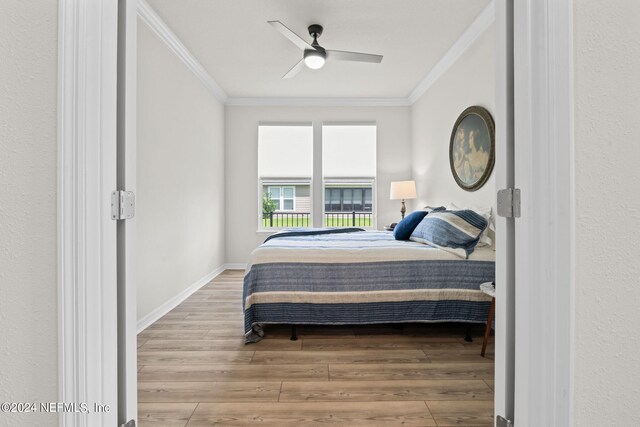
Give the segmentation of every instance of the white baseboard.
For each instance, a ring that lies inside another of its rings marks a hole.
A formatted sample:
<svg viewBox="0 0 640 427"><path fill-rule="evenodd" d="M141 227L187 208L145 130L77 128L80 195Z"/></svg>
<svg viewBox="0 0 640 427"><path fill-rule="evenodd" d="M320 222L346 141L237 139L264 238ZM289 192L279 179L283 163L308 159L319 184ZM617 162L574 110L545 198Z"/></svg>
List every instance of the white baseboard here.
<svg viewBox="0 0 640 427"><path fill-rule="evenodd" d="M165 303L148 314L137 322L137 333L141 332L177 306L190 296L225 270L228 269L239 268L228 266L237 264L224 264L200 279L180 293Z"/></svg>
<svg viewBox="0 0 640 427"><path fill-rule="evenodd" d="M225 269L236 269L245 270L247 266L247 264L245 263L229 263L225 264Z"/></svg>

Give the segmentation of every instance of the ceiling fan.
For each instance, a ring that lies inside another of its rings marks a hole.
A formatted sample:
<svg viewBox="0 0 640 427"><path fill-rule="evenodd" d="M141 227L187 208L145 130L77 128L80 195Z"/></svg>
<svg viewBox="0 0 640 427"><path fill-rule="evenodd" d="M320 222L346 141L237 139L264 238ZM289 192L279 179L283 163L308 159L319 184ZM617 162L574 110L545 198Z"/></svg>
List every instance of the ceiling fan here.
<svg viewBox="0 0 640 427"><path fill-rule="evenodd" d="M330 58L340 60L379 63L382 61L383 56L379 55L335 50L327 50L318 44L317 38L321 36L323 29L322 25L314 24L309 26L308 31L313 40L311 44L308 43L302 38L296 34L279 21L268 21L274 28L303 50L303 58L290 69L282 78L284 79L293 77L301 71L304 64L310 69L320 69L325 63L326 59Z"/></svg>

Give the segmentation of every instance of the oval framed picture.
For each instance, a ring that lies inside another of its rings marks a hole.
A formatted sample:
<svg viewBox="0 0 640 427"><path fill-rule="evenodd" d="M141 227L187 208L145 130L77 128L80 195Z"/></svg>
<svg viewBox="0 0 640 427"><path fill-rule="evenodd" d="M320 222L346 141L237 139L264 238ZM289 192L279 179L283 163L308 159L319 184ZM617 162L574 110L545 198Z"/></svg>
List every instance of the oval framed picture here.
<svg viewBox="0 0 640 427"><path fill-rule="evenodd" d="M455 123L451 135L449 153L450 166L454 179L460 187L467 191L476 191L484 185L492 173L495 161L495 126L492 116L485 108L478 106L472 106L462 112Z"/></svg>

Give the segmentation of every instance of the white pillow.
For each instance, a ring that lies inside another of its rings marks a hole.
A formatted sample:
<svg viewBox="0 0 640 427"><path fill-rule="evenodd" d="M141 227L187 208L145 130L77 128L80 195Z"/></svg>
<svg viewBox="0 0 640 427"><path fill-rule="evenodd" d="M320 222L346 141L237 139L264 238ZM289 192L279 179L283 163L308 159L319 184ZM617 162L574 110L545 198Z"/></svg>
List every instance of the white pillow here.
<svg viewBox="0 0 640 427"><path fill-rule="evenodd" d="M473 207L465 207L461 208L457 206L453 203L449 203L446 207L447 210L455 210L468 209L473 211L484 217L488 221L488 226L480 236L480 239L476 247L489 246L495 251L495 244L494 240L495 232L495 225L493 221L492 212L492 208L490 207L485 208Z"/></svg>

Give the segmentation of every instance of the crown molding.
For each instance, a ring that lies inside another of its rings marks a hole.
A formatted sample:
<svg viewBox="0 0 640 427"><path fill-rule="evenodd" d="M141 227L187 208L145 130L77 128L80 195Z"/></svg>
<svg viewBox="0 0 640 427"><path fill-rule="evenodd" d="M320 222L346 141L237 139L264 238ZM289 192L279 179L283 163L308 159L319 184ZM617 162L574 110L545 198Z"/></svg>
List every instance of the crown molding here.
<svg viewBox="0 0 640 427"><path fill-rule="evenodd" d="M450 48L440 60L413 90L407 99L410 105L414 104L459 58L491 25L495 19L495 7L494 0L492 0Z"/></svg>
<svg viewBox="0 0 640 427"><path fill-rule="evenodd" d="M283 97L229 97L226 102L226 106L285 106L308 107L389 107L410 106L410 101L406 98L329 98L295 97L289 98Z"/></svg>
<svg viewBox="0 0 640 427"><path fill-rule="evenodd" d="M137 11L138 15L141 19L169 48L199 79L203 84L212 94L216 98L222 103L226 102L228 97L226 93L210 75L195 57L180 40L177 36L167 25L145 0L137 0Z"/></svg>

